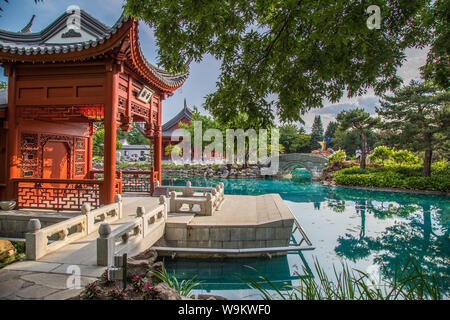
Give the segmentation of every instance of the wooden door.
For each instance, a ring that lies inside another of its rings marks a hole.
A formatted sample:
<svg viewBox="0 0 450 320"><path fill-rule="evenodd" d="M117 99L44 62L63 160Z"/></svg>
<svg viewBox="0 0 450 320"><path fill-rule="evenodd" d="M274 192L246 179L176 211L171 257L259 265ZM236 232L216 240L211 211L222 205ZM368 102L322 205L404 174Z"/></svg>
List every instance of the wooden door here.
<svg viewBox="0 0 450 320"><path fill-rule="evenodd" d="M69 179L68 173L69 173L68 161L69 155L67 146L66 142L50 141L45 144L43 152L43 179Z"/></svg>

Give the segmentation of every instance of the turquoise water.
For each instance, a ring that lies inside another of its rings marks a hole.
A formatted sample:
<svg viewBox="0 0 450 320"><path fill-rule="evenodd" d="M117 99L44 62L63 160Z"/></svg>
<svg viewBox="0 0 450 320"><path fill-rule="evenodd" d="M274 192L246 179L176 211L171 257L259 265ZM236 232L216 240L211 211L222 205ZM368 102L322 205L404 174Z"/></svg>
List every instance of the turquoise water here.
<svg viewBox="0 0 450 320"><path fill-rule="evenodd" d="M166 266L170 273L174 271L179 278L186 279L197 275L197 280L202 281L202 287L194 293L218 294L231 299L259 299L259 293L249 289L239 280L248 277L255 279L261 274L279 286L285 284L294 285L298 284L298 275L305 276L304 270L314 270L314 263L316 259L328 274L333 274L333 267L340 269L342 263L365 272L373 273L382 263L388 270L393 271L397 263L401 264L407 260L409 252L426 274L437 276L441 291L448 294L450 282L450 198L445 196L360 190L345 188L329 188L313 182L296 182L285 179L252 180L248 179L225 180L189 177L194 186L210 186L219 182L225 183L225 194L237 194L258 195L270 193L279 193L298 220L315 247L316 250L291 253L284 257L268 259L237 259L218 261L203 261L182 259L166 260ZM185 180L165 180L163 184L185 185Z"/></svg>

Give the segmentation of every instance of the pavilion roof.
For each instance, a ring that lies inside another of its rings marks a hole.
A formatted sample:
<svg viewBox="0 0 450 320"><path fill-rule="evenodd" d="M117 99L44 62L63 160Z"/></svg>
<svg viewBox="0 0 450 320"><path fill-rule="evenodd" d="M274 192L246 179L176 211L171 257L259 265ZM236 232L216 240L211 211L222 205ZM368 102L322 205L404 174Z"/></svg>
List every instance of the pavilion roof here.
<svg viewBox="0 0 450 320"><path fill-rule="evenodd" d="M162 126L162 135L165 136L171 136L172 131L171 128L177 124L183 119L187 119L189 121L193 120L192 119L193 111L187 106L186 99L184 101L184 106L182 110L176 115Z"/></svg>
<svg viewBox="0 0 450 320"><path fill-rule="evenodd" d="M158 86L161 90L169 92L173 91L182 85L188 76L188 72L173 75L166 71L152 64L145 59L140 46L138 36L138 21L122 14L115 24L110 28L83 10L80 10L79 28L70 27L69 20L74 13L66 11L46 28L39 32L33 33L15 32L0 30L0 61L37 62L60 62L85 60L102 55L111 51L122 51L126 64L142 77Z"/></svg>

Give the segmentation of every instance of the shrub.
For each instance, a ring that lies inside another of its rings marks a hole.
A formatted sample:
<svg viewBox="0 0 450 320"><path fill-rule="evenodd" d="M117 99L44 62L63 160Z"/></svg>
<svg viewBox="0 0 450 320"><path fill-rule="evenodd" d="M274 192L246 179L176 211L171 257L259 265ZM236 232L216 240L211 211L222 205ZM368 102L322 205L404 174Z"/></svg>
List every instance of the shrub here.
<svg viewBox="0 0 450 320"><path fill-rule="evenodd" d="M336 163L340 163L346 160L346 155L345 151L341 150L334 152L333 154L328 157L328 164L330 165Z"/></svg>
<svg viewBox="0 0 450 320"><path fill-rule="evenodd" d="M376 147L374 151L368 158L371 162L380 164L384 163L389 160L393 152L393 151L385 146L378 146L380 147Z"/></svg>
<svg viewBox="0 0 450 320"><path fill-rule="evenodd" d="M394 151L391 156L392 160L397 163L402 164L416 164L419 162L417 157L413 155L413 154L406 150L401 150L397 151Z"/></svg>
<svg viewBox="0 0 450 320"><path fill-rule="evenodd" d="M346 173L346 174L341 173L342 170L334 174L334 178L337 184L341 185L350 186L378 187L383 188L389 187L416 190L426 190L448 192L450 189L450 180L448 175L434 175L430 177L412 176L405 176L397 172L393 171L380 172L376 173L350 174Z"/></svg>

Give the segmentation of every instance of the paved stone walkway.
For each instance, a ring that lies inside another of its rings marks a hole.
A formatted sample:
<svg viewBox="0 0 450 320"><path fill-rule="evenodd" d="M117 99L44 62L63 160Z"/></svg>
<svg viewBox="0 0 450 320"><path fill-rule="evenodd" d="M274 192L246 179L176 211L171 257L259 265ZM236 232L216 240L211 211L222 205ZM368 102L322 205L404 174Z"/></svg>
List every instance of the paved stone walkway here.
<svg viewBox="0 0 450 320"><path fill-rule="evenodd" d="M49 254L45 256L38 261L24 261L13 263L0 270L0 299L7 300L23 300L27 299L40 300L44 299L51 300L64 300L79 295L82 289L74 289L73 272L74 267L79 271L81 288L98 279L105 272L105 267L100 267L96 265L96 240L99 234L95 232L86 237L70 244L55 252ZM159 199L146 196L132 195L124 195L123 200L123 218L111 224L112 231L125 223L136 217L136 209L139 205L149 209L158 205Z"/></svg>

